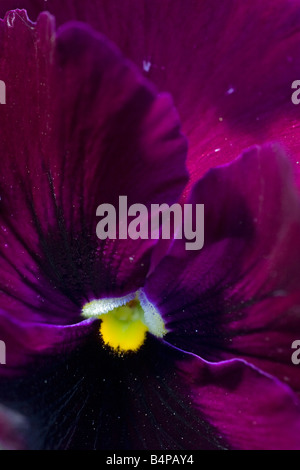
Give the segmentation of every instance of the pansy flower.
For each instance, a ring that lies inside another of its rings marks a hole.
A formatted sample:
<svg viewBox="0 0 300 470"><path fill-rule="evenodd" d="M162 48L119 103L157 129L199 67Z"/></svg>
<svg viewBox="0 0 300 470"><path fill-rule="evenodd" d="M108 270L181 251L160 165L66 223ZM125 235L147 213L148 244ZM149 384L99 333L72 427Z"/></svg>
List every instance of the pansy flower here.
<svg viewBox="0 0 300 470"><path fill-rule="evenodd" d="M56 30L54 17L43 12L33 24L22 10L9 11L1 23L0 68L8 97L0 115L1 166L0 187L0 332L7 349L7 363L1 366L0 402L26 418L29 426L26 445L32 449L300 449L299 372L291 360L291 345L299 328L299 251L300 205L293 167L283 149L275 143L255 146L238 155L243 147L274 135L283 117L270 109L271 97L267 93L265 106L255 108L256 120L250 113L251 107L239 105L238 84L230 80L230 71L223 79L222 100L207 91L209 70L222 71L222 54L208 56L207 47L219 24L225 46L242 65L243 52L225 18L248 19L249 15L243 7L219 11L192 3L185 9L182 2L166 3L160 10L157 2L144 5L145 44L131 42L141 25L136 21L141 11L131 7L131 22L117 22L129 4L110 16L113 1L107 10L101 1L95 15L101 35L86 24L70 22ZM108 239L100 242L96 234L96 209L101 202L116 205L120 195L126 195L130 204L176 203L189 181L185 164L188 146L170 95L157 92L163 88L173 93L190 147L187 161L191 177L184 197L191 204L205 204L205 245L197 252L185 250L185 240L172 240L169 245L156 240ZM183 71L176 65L177 49L159 60L159 44L154 39L154 18L173 22L179 28L180 36L171 36L171 44L190 45L179 26L188 24L194 43ZM297 25L292 5L282 20L277 39L286 38L287 26ZM111 37L123 50L125 43L121 26L126 24L131 62L106 37ZM282 39L279 56L270 59L267 70L280 70L280 59L287 46ZM269 12L253 4L254 20L263 25ZM287 96L279 73L279 94L285 110ZM256 74L245 88L250 96L260 80ZM298 43L289 44L293 71L298 70L293 55ZM150 77L151 70L156 87L143 77L137 65ZM215 167L197 181L207 168L233 160L230 164ZM176 86L167 77L178 69ZM196 81L201 85L199 100L195 100ZM179 85L186 81L179 104ZM145 49L149 51L140 64L139 57ZM34 8L40 2L28 2ZM271 10L276 19L279 10Z"/></svg>

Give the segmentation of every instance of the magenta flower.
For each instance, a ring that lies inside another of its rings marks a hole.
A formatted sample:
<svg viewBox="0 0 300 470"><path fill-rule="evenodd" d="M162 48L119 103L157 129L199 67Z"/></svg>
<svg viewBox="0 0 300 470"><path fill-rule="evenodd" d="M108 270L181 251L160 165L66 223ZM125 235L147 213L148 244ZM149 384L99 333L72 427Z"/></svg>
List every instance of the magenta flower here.
<svg viewBox="0 0 300 470"><path fill-rule="evenodd" d="M0 339L6 343L7 362L0 366L0 402L14 412L5 410L2 429L17 429L15 442L7 445L19 449L21 440L15 416L24 416L30 429L25 444L30 449L300 449L299 371L291 360L291 345L299 333L300 279L299 247L300 207L294 167L282 146L268 140L284 143L291 155L297 155L296 108L290 101L292 81L300 76L297 33L300 8L297 2L252 3L250 25L248 8L235 1L214 9L211 2L198 2L138 2L97 2L97 8L90 8L89 2L72 2L62 9L55 0L46 3L62 26L56 31L54 18L48 13L41 13L36 24L29 21L25 11L9 11L1 23L0 79L6 83L7 101L0 109L1 172L0 183ZM188 202L205 204L205 245L199 252L185 250L185 240L174 240L167 244L153 240L99 240L96 235L96 207L103 202L117 206L119 195L126 195L130 204L175 203L182 195ZM33 20L44 7L44 2L6 2L0 8L26 7ZM180 122L169 94L157 92L165 89L173 95L187 139L181 133ZM69 19L79 19L91 24L101 35L85 23L64 23ZM126 59L106 37L111 38L133 62ZM261 27L267 34L252 36ZM156 84L146 80L137 66ZM8 433L0 432L3 443Z"/></svg>

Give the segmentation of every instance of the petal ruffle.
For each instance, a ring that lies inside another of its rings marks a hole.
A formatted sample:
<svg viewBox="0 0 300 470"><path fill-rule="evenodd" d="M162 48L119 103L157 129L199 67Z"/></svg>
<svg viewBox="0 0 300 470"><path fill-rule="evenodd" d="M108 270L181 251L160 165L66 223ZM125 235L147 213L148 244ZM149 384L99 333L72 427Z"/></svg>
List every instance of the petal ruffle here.
<svg viewBox="0 0 300 470"><path fill-rule="evenodd" d="M63 27L56 33L53 17L46 13L41 14L36 25L30 22L24 11L11 11L1 23L1 51L0 58L1 78L7 85L7 104L1 108L0 123L1 156L0 199L0 300L2 308L16 317L52 323L67 324L78 321L82 304L94 298L123 295L140 287L147 271L152 241L144 240L99 241L96 235L96 208L104 202L118 207L118 196L127 196L129 205L138 202L147 206L155 202L172 202L179 197L187 178L185 166L186 142L180 131L178 116L168 95L158 95L154 89L111 43L85 25L74 24Z"/></svg>
<svg viewBox="0 0 300 470"><path fill-rule="evenodd" d="M147 296L163 315L169 333L165 339L180 348L211 360L218 360L233 357L241 357L287 382L295 389L300 390L299 370L292 362L292 342L298 338L300 329L300 272L299 249L300 213L299 195L295 186L289 162L282 151L278 147L270 145L250 149L238 159L229 165L211 170L195 186L190 203L204 203L205 216L204 231L205 235L204 248L198 251L186 251L184 239L175 241L168 254L149 277L145 289Z"/></svg>
<svg viewBox="0 0 300 470"><path fill-rule="evenodd" d="M2 400L26 415L31 425L29 449L63 449L136 450L245 449L299 449L300 405L289 388L242 361L230 361L220 364L210 364L196 357L175 349L149 336L148 340L139 353L122 357L115 356L101 347L96 332L91 332L89 340L71 353L61 356L52 356L49 361L34 365L32 372L21 378L0 380L0 396ZM38 390L39 400L35 399Z"/></svg>
<svg viewBox="0 0 300 470"><path fill-rule="evenodd" d="M98 328L99 322L91 319L83 321L77 324L61 326L57 325L50 325L39 323L33 323L29 321L23 322L13 318L0 310L0 324L1 340L5 346L5 364L0 365L0 377L21 376L41 357L48 357L59 354L63 355L79 347L80 344L84 344L91 332Z"/></svg>
<svg viewBox="0 0 300 470"><path fill-rule="evenodd" d="M300 403L291 390L280 382L246 363L239 360L232 360L217 364L206 363L196 357L191 357L179 363L179 368L183 375L186 385L190 385L191 389L190 397L195 407L226 440L232 449L247 450L300 450Z"/></svg>
<svg viewBox="0 0 300 470"><path fill-rule="evenodd" d="M5 13L6 9L21 6L28 9L34 19L42 9L47 9L55 15L59 24L74 19L85 21L104 34L120 47L127 57L133 60L158 87L171 93L180 114L184 131L190 141L189 166L194 182L210 168L230 161L245 148L251 145L275 139L287 146L294 153L297 162L299 150L299 107L292 104L292 82L300 78L300 10L298 1L278 0L254 0L247 4L238 0L229 0L225 3L218 0L207 0L199 2L192 0L154 0L150 2L130 0L97 0L66 0L62 9L60 0L3 1L1 13Z"/></svg>

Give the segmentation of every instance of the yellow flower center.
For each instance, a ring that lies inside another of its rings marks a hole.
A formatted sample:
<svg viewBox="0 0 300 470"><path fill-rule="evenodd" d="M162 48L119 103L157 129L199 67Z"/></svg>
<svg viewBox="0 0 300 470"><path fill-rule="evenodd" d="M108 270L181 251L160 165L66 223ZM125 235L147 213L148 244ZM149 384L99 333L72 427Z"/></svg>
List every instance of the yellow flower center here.
<svg viewBox="0 0 300 470"><path fill-rule="evenodd" d="M104 343L120 355L129 351L138 351L145 341L147 332L151 333L158 337L163 337L167 331L165 328L164 323L160 315L152 304L148 300L142 289L137 292L124 297L112 299L104 299L94 300L84 305L82 310L82 314L85 318L96 317L101 319L100 332Z"/></svg>

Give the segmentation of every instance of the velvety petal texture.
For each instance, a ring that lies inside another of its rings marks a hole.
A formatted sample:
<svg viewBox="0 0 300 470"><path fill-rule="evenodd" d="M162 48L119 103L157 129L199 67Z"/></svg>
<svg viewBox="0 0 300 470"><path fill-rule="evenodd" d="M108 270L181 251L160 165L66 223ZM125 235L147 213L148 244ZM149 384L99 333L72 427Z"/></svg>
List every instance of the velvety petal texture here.
<svg viewBox="0 0 300 470"><path fill-rule="evenodd" d="M21 321L1 310L0 311L0 330L1 340L5 342L5 347L6 363L0 367L0 376L5 377L16 376L23 376L27 372L29 367L31 374L32 363L35 363L37 356L66 354L75 349L81 344L86 342L89 334L95 327L93 320L86 320L82 321L78 324L68 325L56 325L41 323L34 323L30 321ZM97 327L99 322L96 322Z"/></svg>
<svg viewBox="0 0 300 470"><path fill-rule="evenodd" d="M0 59L1 77L7 85L7 104L1 108L0 123L1 157L0 192L0 296L1 308L17 319L65 325L79 321L82 305L89 300L105 296L118 296L135 290L141 286L148 268L152 240L99 240L96 235L96 210L99 204L110 203L117 207L119 195L128 196L128 205L135 203L173 202L179 197L187 178L185 167L186 142L180 131L177 114L168 95L157 95L154 89L111 43L85 25L75 24L63 27L56 34L53 17L45 13L40 16L36 25L29 21L24 11L14 11L7 14L1 25L1 44Z"/></svg>
<svg viewBox="0 0 300 470"><path fill-rule="evenodd" d="M205 245L200 251L188 251L185 247L185 240L176 240L156 270L149 276L145 290L150 301L154 303L163 316L169 333L165 339L180 348L192 352L210 360L216 360L232 357L242 357L300 390L300 372L291 360L293 340L298 339L300 328L300 274L299 251L300 212L299 195L295 185L291 164L281 149L273 145L262 147L255 147L248 150L233 163L209 171L195 187L190 202L204 204L205 216L204 221Z"/></svg>
<svg viewBox="0 0 300 470"><path fill-rule="evenodd" d="M29 420L28 449L140 449L163 450L224 449L300 449L300 402L293 389L300 391L299 369L291 362L291 346L300 331L299 254L300 205L294 177L296 173L283 149L274 144L253 147L229 164L243 148L273 137L298 155L297 107L291 103L291 84L300 74L300 3L295 1L253 1L249 7L238 1L153 0L66 1L63 8L58 0L2 1L0 8L26 7L37 23L32 23L24 10L9 11L0 23L0 77L7 85L7 104L0 109L1 172L0 181L0 331L7 348L7 364L0 369L0 400L5 409L0 407L0 445L17 446L10 438L19 427L8 409ZM205 246L199 251L186 251L185 240L155 244L150 240L99 240L96 235L96 208L104 202L117 207L119 195L126 195L130 204L174 203L179 199L188 180L185 162L187 147L171 97L160 91L172 92L190 144L188 163L191 177L186 194L192 204L205 204ZM162 341L147 332L146 341L137 353L116 354L105 345L99 332L100 320L84 320L80 315L84 302L105 297L118 297L141 288L162 316L168 332ZM50 13L39 14L45 7L56 15L58 30ZM215 166L191 189L191 185L210 168ZM83 20L96 28L74 21L64 24L68 20Z"/></svg>
<svg viewBox="0 0 300 470"><path fill-rule="evenodd" d="M299 107L292 103L292 81L300 79L300 3L296 0L254 0L246 4L238 0L206 0L202 1L188 0L140 0L84 0L65 0L63 9L60 0L4 0L0 7L3 16L8 9L18 7L27 8L34 19L44 9L51 11L56 17L59 24L74 19L85 21L114 41L128 57L132 59L158 87L171 93L180 114L184 131L190 142L188 165L194 182L210 168L230 161L244 149L253 144L258 144L270 139L279 141L293 152L297 162L299 150Z"/></svg>
<svg viewBox="0 0 300 470"><path fill-rule="evenodd" d="M233 361L217 364L209 364L201 359L178 350L149 336L146 343L138 354L126 355L122 358L113 355L101 346L96 329L87 336L88 341L69 354L53 356L48 360L41 355L29 374L19 379L0 379L0 394L3 400L21 412L26 409L31 426L28 447L35 449L57 449L154 450L273 449L299 449L300 406L289 388L241 361ZM35 399L38 392L39 400Z"/></svg>
<svg viewBox="0 0 300 470"><path fill-rule="evenodd" d="M186 384L191 384L191 398L198 413L203 413L206 418L224 437L233 449L252 450L300 450L300 440L299 436L300 426L299 416L300 410L300 403L288 387L268 375L264 375L261 371L240 360L234 360L216 364L206 363L195 357L180 364Z"/></svg>

